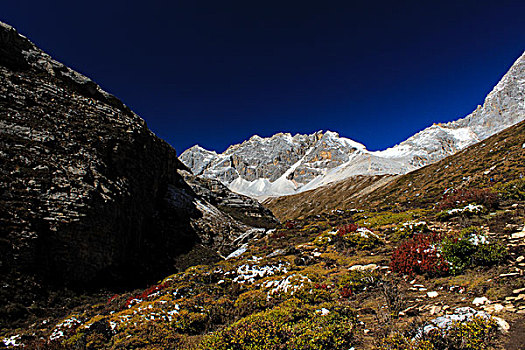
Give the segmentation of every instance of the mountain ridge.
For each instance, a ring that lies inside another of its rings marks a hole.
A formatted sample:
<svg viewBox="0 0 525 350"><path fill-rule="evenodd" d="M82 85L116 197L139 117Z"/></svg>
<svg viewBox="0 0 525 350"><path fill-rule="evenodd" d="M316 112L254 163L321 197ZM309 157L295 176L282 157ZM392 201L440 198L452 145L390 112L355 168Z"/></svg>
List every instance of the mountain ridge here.
<svg viewBox="0 0 525 350"><path fill-rule="evenodd" d="M525 120L486 139L482 142L472 145L452 155L407 174L375 176L356 175L315 189L287 196L268 198L262 203L267 207L281 220L291 220L301 217L340 210L347 210L355 208L378 208L383 206L392 207L431 206L438 202L444 191L448 188L489 187L499 181L506 182L522 178L525 174L522 160L525 147Z"/></svg>
<svg viewBox="0 0 525 350"><path fill-rule="evenodd" d="M303 134L279 133L265 138L255 135L242 143L229 146L225 152L219 154L214 151L209 151L197 145L183 152L179 157L194 173L220 180L232 190L246 195L261 199L274 196L288 195L316 188L326 184L356 175L370 175L403 174L434 162L467 147L525 119L525 52L515 62L486 97L482 106L480 105L470 114L460 119L445 123L435 123L396 145L381 151L368 151L365 146L348 138L340 137L338 133L331 131ZM307 152L313 152L315 157L308 157ZM261 150L271 153L263 156Z"/></svg>
<svg viewBox="0 0 525 350"><path fill-rule="evenodd" d="M96 83L53 59L10 26L0 22L0 182L0 270L3 282L0 288L0 328L32 316L29 307L34 304L44 313L60 312L59 308L49 308L49 300L65 289L94 291L103 288L118 288L147 284L166 273L195 264L218 260L238 247L235 240L242 236L256 236L253 225L264 228L275 225L277 221L270 212L253 199L231 192L220 184L188 175L190 170L178 160L175 150L149 130L145 122L115 97L103 91Z"/></svg>

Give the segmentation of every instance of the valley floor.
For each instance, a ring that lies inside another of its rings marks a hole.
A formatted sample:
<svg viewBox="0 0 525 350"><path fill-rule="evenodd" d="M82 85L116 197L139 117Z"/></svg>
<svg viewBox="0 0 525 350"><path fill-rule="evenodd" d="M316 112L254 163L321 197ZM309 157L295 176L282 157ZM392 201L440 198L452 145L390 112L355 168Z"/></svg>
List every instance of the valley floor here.
<svg viewBox="0 0 525 350"><path fill-rule="evenodd" d="M489 190L473 204L465 193L456 193L454 201L444 199L432 208L390 208L383 210L336 210L331 213L286 222L260 239L246 244L227 259L215 264L195 266L166 278L150 288L111 296L102 302L81 306L59 320L40 319L25 329L2 329L2 340L7 347L23 344L42 349L367 349L525 349L525 198L513 199L515 193L508 189L497 194L498 201L493 203Z"/></svg>

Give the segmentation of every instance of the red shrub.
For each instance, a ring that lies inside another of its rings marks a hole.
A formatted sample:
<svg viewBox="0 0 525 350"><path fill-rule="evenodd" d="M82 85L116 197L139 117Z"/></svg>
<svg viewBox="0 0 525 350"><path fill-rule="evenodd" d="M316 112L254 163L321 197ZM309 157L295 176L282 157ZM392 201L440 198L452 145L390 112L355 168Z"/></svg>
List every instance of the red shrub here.
<svg viewBox="0 0 525 350"><path fill-rule="evenodd" d="M343 236L346 234L356 232L358 228L358 225L354 223L351 223L340 227L338 230L338 236L342 237Z"/></svg>
<svg viewBox="0 0 525 350"><path fill-rule="evenodd" d="M448 263L435 247L435 244L441 242L442 238L439 234L433 233L428 234L418 234L411 239L404 242L394 250L390 266L393 271L408 275L421 274L426 274L432 276L446 275L450 269Z"/></svg>
<svg viewBox="0 0 525 350"><path fill-rule="evenodd" d="M315 289L320 289L327 290L328 288L327 284L326 283L318 284L320 283L315 283L314 286Z"/></svg>
<svg viewBox="0 0 525 350"><path fill-rule="evenodd" d="M347 287L343 287L340 291L340 294L342 298L348 298L353 295L352 289Z"/></svg>
<svg viewBox="0 0 525 350"><path fill-rule="evenodd" d="M287 221L284 225L286 229L293 229L295 227L296 223L293 221Z"/></svg>
<svg viewBox="0 0 525 350"><path fill-rule="evenodd" d="M126 300L126 307L130 307L131 306L131 302L136 299L142 300L146 299L151 295L161 290L165 289L168 285L168 283L167 282L159 285L154 285L145 290L141 293L137 295L131 296Z"/></svg>
<svg viewBox="0 0 525 350"><path fill-rule="evenodd" d="M498 205L499 201L497 193L489 189L485 189L472 188L468 189L460 189L454 190L444 195L442 199L439 204L439 209L442 210L447 209L454 208L462 204L475 203L484 206L490 209L495 209Z"/></svg>
<svg viewBox="0 0 525 350"><path fill-rule="evenodd" d="M119 297L119 295L118 294L114 294L114 295L110 297L107 301L107 303L108 305L112 303L113 301Z"/></svg>
<svg viewBox="0 0 525 350"><path fill-rule="evenodd" d="M276 231L272 233L271 233L269 237L273 239L277 239L285 237L287 234L287 232L285 231Z"/></svg>

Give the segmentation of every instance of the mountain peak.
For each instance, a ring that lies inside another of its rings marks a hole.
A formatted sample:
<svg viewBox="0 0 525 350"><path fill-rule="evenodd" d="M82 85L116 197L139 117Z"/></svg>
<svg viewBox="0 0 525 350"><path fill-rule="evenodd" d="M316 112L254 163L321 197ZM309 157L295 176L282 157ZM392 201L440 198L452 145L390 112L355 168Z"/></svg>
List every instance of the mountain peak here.
<svg viewBox="0 0 525 350"><path fill-rule="evenodd" d="M355 175L403 174L439 160L490 136L525 119L525 52L516 61L500 81L487 96L483 105L464 118L448 123L436 123L395 146L382 151L370 152L363 144L341 136L336 131L320 130L310 134L296 134L292 137L290 133L279 133L265 138L255 135L243 143L230 146L223 154L217 154L198 152L190 149L181 154L181 160L196 173L212 178L218 179L235 191L258 198L285 195L311 189Z"/></svg>

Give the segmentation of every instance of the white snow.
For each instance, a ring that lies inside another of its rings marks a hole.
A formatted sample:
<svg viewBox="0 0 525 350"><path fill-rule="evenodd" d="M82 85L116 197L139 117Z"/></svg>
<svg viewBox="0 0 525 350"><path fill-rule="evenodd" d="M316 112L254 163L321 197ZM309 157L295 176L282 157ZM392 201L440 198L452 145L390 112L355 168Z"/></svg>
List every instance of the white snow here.
<svg viewBox="0 0 525 350"><path fill-rule="evenodd" d="M69 318L56 325L55 328L49 338L51 340L55 340L60 338L64 336L64 334L63 330L66 329L71 329L72 327L80 325L82 323L77 317L73 316Z"/></svg>
<svg viewBox="0 0 525 350"><path fill-rule="evenodd" d="M14 336L3 338L3 342L5 346L18 347L20 346L23 347L25 346L23 344L18 342L20 338L20 335L14 335Z"/></svg>
<svg viewBox="0 0 525 350"><path fill-rule="evenodd" d="M265 178L260 178L253 181L248 181L239 176L228 185L228 187L231 191L257 198L263 199L271 195L274 196L278 196L287 195L295 193L297 186L291 181L282 176L274 182L272 182Z"/></svg>
<svg viewBox="0 0 525 350"><path fill-rule="evenodd" d="M372 236L376 238L379 238L379 236L372 231L367 228L363 227L359 227L356 231L357 234L364 238L369 238Z"/></svg>
<svg viewBox="0 0 525 350"><path fill-rule="evenodd" d="M321 315L321 316L325 316L329 314L330 312L329 310L325 308L322 308L315 311Z"/></svg>
<svg viewBox="0 0 525 350"><path fill-rule="evenodd" d="M202 212L203 214L206 213L212 216L222 216L222 214L218 209L213 206L198 199L194 199L196 200L194 202L198 210Z"/></svg>
<svg viewBox="0 0 525 350"><path fill-rule="evenodd" d="M304 287L304 283L311 282L311 281L308 277L296 274L292 274L281 280L275 280L264 282L261 287L270 289L268 292L268 299L273 295L281 293L288 293L288 292L292 295L298 290Z"/></svg>
<svg viewBox="0 0 525 350"><path fill-rule="evenodd" d="M478 235L475 234L470 237L469 237L468 241L472 243L473 245L477 245L476 246L481 244L482 245L489 244L489 241L486 236L481 234L479 235Z"/></svg>
<svg viewBox="0 0 525 350"><path fill-rule="evenodd" d="M279 265L268 265L262 266L245 264L238 267L236 271L237 276L233 279L233 283L234 282L242 284L246 282L250 284L254 283L256 279L258 279L280 273L287 273L287 268L285 267L289 264L281 263L277 264ZM230 272L226 274L231 274Z"/></svg>
<svg viewBox="0 0 525 350"><path fill-rule="evenodd" d="M447 211L448 214L454 214L467 212L474 213L478 213L482 211L483 210L483 206L482 205L468 204L468 205L462 208L456 208L448 210Z"/></svg>
<svg viewBox="0 0 525 350"><path fill-rule="evenodd" d="M226 259L227 260L232 258L241 256L242 254L246 252L248 248L248 243L244 244L239 248L227 256Z"/></svg>

